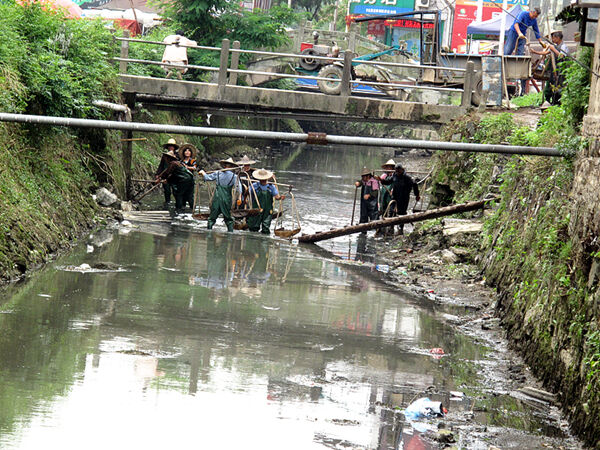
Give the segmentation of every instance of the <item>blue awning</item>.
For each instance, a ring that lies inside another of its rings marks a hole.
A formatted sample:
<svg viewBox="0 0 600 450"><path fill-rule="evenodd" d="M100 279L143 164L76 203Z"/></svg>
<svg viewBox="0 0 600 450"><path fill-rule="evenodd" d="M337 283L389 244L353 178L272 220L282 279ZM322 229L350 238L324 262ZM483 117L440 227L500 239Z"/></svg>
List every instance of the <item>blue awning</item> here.
<svg viewBox="0 0 600 450"><path fill-rule="evenodd" d="M472 22L467 28L467 35L477 34L495 36L499 36L501 27L502 13L495 18L481 22ZM505 28L505 32L507 32L513 24L516 18L524 10L520 5L516 5L509 9L506 17Z"/></svg>

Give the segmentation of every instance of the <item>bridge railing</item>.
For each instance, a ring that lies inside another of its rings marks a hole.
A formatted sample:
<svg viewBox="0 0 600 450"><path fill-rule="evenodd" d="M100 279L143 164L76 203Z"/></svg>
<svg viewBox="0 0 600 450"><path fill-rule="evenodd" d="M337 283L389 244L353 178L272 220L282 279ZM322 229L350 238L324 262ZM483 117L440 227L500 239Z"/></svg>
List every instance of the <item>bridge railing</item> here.
<svg viewBox="0 0 600 450"><path fill-rule="evenodd" d="M342 71L341 78L322 77L303 74L296 74L240 69L239 64L240 54L246 54L284 58L289 60L306 59L307 55L288 53L241 49L239 41L233 41L233 47L228 39L223 39L221 47L177 45L183 47L211 51L220 52L220 62L219 67L185 64L170 64L162 62L129 58L129 43L135 43L164 46L171 45L160 41L148 41L129 38L126 31L123 37L115 38L121 42L121 50L120 57L113 58L120 63L120 73L127 73L127 65L130 63L152 65L181 69L194 69L217 73L217 84L220 89L224 89L229 85L236 85L239 74L264 76L274 78L305 79L318 81L341 82L340 96L347 96L351 95L351 85L356 84L379 87L382 91L403 90L429 90L452 93L461 93L461 106L470 106L475 74L473 62L468 62L465 68L378 61L365 61L353 58L354 53L350 51L343 52L343 57L337 57L310 55L310 59L326 61L339 65ZM419 71L440 71L454 73L461 73L464 77L464 83L462 87L449 87L436 85L410 84L395 82L354 80L351 75L352 63L384 67L412 69Z"/></svg>

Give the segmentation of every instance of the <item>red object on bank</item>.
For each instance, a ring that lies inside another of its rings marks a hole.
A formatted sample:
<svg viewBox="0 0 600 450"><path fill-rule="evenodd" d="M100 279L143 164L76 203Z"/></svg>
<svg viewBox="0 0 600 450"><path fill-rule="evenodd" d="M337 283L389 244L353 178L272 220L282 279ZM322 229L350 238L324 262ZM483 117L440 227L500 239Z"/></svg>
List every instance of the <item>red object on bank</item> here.
<svg viewBox="0 0 600 450"><path fill-rule="evenodd" d="M77 4L70 0L37 0L39 1L31 0L17 0L17 3L22 5L27 4L31 4L38 3L42 5L43 9L48 9L56 11L60 10L64 11L67 18L80 18L83 12L83 11Z"/></svg>

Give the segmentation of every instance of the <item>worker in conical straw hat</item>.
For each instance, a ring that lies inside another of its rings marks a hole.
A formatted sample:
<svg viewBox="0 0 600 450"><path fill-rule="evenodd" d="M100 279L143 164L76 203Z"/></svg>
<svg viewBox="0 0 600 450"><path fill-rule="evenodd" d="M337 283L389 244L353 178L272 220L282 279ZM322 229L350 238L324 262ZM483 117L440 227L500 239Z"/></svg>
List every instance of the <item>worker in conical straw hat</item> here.
<svg viewBox="0 0 600 450"><path fill-rule="evenodd" d="M373 171L365 167L361 172L361 181L357 181L354 186L361 187L360 220L359 223L366 223L373 220L377 220L378 216L378 210L377 206L379 187L379 182L373 175Z"/></svg>
<svg viewBox="0 0 600 450"><path fill-rule="evenodd" d="M158 167L155 173L155 177L158 182L160 178L159 175L165 171L168 167L170 163L170 160L164 156L168 151L173 151L177 156L177 151L179 147L175 139L170 138L167 143L162 145L163 149L163 155L160 162ZM164 207L167 208L169 207L171 196L173 190L171 185L167 182L163 180L164 203Z"/></svg>
<svg viewBox="0 0 600 450"><path fill-rule="evenodd" d="M216 181L216 187L215 192L210 207L210 214L207 225L208 229L212 229L219 215L223 215L225 223L229 232L233 232L233 227L234 221L231 215L231 209L233 194L232 192L235 188L241 196L242 189L239 178L236 172L238 167L231 157L218 161L224 169L233 169L231 170L224 170L218 171L208 174L203 170L199 172L205 181Z"/></svg>
<svg viewBox="0 0 600 450"><path fill-rule="evenodd" d="M257 161L250 159L247 155L243 155L243 157L235 163L240 166L241 170L239 175L242 186L243 191L242 196L242 203L241 208L245 207L248 201L249 190L252 183L251 176L255 169L251 167L254 163L255 165Z"/></svg>
<svg viewBox="0 0 600 450"><path fill-rule="evenodd" d="M376 177L380 181L379 200L379 209L380 217L391 217L395 216L395 203L390 204L392 200L392 189L391 185L383 185L381 181L393 176L396 164L396 162L392 159L390 159L381 166L384 171L380 176ZM378 230L378 233L393 232L393 227L390 229L387 228Z"/></svg>
<svg viewBox="0 0 600 450"><path fill-rule="evenodd" d="M176 202L175 206L177 211L181 211L188 202L191 208L193 204L194 178L193 173L187 169L184 163L180 161L175 151L171 149L166 152L163 156L169 164L166 170L160 174L160 180L164 180L172 187Z"/></svg>
<svg viewBox="0 0 600 450"><path fill-rule="evenodd" d="M252 187L256 194L257 199L252 195L252 208L259 208L259 203L262 210L258 215L248 217L247 222L249 230L255 232L260 231L265 234L269 234L273 211L273 200L282 200L286 197L279 194L277 187L269 181L274 177L274 173L265 169L254 170L253 177L257 180Z"/></svg>
<svg viewBox="0 0 600 450"><path fill-rule="evenodd" d="M406 172L404 168L401 164L396 164L394 175L385 179L381 180L382 185L391 186L392 188L392 197L396 202L396 209L397 215L406 215L409 201L411 189L413 191L417 202L420 200L418 185ZM403 224L399 225L399 230L398 234L403 235Z"/></svg>

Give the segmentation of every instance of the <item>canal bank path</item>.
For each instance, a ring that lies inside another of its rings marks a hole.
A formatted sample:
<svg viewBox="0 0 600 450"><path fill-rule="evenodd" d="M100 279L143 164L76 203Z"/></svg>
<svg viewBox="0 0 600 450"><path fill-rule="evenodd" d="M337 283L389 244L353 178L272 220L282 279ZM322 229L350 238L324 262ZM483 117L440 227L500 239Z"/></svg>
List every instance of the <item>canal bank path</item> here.
<svg viewBox="0 0 600 450"><path fill-rule="evenodd" d="M95 232L79 245L20 284L5 288L0 305L0 449L210 448L219 449L434 449L453 445L459 448L580 448L557 408L518 393L517 387L534 382L517 356L508 351L499 331L485 336L466 327L475 309L456 302L448 302L382 282L373 236L340 238L315 247L245 232L226 233L221 221L211 233L189 218L169 224L122 224ZM364 165L376 169L394 152L302 147L288 148L257 165L275 169L280 182L294 184L305 233L347 225L352 212L353 184ZM403 411L415 400L426 397L442 404L448 413L442 418L410 418ZM423 170L427 159L400 157L409 170ZM461 294L460 282L452 287Z"/></svg>

